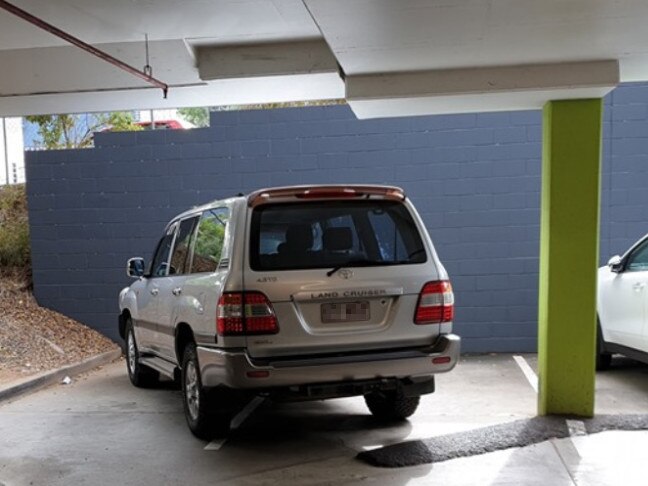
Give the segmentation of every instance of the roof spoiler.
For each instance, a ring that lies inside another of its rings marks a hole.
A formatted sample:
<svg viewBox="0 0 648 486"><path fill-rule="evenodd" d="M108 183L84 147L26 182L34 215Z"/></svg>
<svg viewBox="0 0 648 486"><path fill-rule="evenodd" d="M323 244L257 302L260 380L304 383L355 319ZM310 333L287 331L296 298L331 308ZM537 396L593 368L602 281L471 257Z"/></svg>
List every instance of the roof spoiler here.
<svg viewBox="0 0 648 486"><path fill-rule="evenodd" d="M402 188L394 186L350 185L319 185L317 186L301 186L283 187L259 190L252 193L248 196L248 206L253 207L278 200L295 199L338 199L369 198L373 197L391 200L403 201L406 197Z"/></svg>

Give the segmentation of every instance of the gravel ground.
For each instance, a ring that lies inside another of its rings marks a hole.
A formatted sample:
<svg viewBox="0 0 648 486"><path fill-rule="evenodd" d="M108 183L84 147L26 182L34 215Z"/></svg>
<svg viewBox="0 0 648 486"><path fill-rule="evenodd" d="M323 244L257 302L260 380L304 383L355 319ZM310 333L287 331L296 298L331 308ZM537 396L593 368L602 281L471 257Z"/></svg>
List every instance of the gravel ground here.
<svg viewBox="0 0 648 486"><path fill-rule="evenodd" d="M117 344L90 328L58 313L39 306L29 291L24 289L20 282L3 275L0 282L0 383L10 382L32 374L55 369L64 365L71 364L101 353L118 348Z"/></svg>

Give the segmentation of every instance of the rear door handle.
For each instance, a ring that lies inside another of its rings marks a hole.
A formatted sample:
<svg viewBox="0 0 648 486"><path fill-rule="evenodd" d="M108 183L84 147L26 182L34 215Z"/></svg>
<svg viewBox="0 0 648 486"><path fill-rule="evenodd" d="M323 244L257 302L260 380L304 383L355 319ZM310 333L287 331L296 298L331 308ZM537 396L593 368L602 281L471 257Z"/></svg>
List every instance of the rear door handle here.
<svg viewBox="0 0 648 486"><path fill-rule="evenodd" d="M172 290L173 295L179 296L182 292L182 288L179 287Z"/></svg>
<svg viewBox="0 0 648 486"><path fill-rule="evenodd" d="M158 288L154 288L150 290L150 292L153 296L157 296L159 292L159 289Z"/></svg>
<svg viewBox="0 0 648 486"><path fill-rule="evenodd" d="M638 292L642 291L646 285L646 283L637 283L633 285L633 289Z"/></svg>

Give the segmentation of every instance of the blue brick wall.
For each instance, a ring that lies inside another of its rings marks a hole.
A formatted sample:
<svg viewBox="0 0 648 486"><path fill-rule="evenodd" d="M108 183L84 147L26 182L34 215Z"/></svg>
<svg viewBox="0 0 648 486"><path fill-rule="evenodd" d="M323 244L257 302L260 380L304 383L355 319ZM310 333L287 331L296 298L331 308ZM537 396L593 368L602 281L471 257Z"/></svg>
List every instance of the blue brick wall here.
<svg viewBox="0 0 648 486"><path fill-rule="evenodd" d="M417 207L453 280L457 298L456 329L463 337L466 351L534 351L536 346L541 144L541 113L535 111L453 115L358 121L346 106L212 113L211 128L193 130L96 134L95 149L26 153L35 292L39 302L88 324L116 339L117 292L130 281L124 276L125 259L135 255L149 256L167 220L193 205L266 186L317 183L381 183L402 185ZM607 98L605 107L601 261L624 250L648 230L648 85L629 85L618 88Z"/></svg>

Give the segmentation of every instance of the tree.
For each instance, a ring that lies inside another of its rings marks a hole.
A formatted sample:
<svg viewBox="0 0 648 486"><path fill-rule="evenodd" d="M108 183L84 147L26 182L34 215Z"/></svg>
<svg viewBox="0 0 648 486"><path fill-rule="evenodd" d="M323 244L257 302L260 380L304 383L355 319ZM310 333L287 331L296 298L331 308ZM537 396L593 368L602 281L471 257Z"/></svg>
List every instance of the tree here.
<svg viewBox="0 0 648 486"><path fill-rule="evenodd" d="M132 115L127 112L113 112L109 113L77 115L66 114L62 115L42 115L26 116L27 121L38 125L38 133L41 138L39 145L46 149L59 149L84 148L92 146L94 132L106 129L110 129L114 131L133 131L142 130L141 126L135 124Z"/></svg>
<svg viewBox="0 0 648 486"><path fill-rule="evenodd" d="M178 115L188 122L192 124L197 127L205 127L209 126L209 112L208 108L202 107L195 107L191 108L181 108L177 110Z"/></svg>

